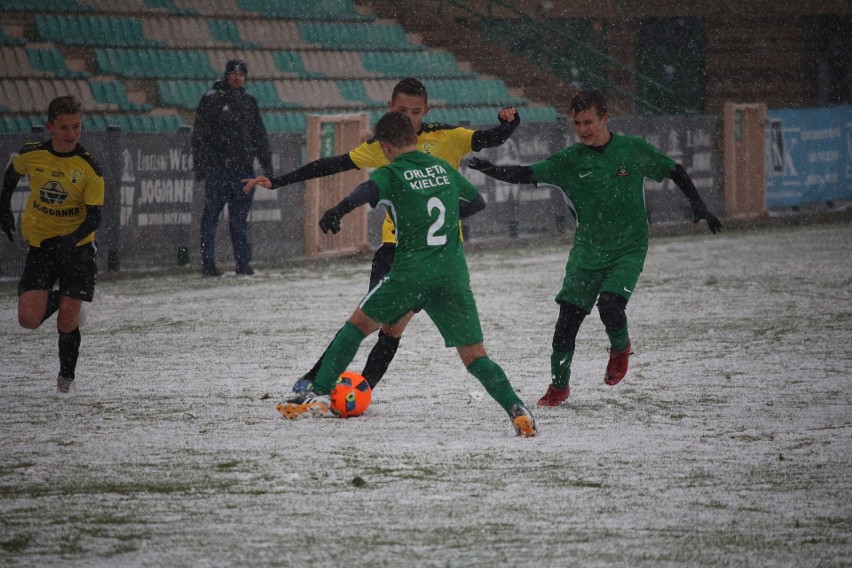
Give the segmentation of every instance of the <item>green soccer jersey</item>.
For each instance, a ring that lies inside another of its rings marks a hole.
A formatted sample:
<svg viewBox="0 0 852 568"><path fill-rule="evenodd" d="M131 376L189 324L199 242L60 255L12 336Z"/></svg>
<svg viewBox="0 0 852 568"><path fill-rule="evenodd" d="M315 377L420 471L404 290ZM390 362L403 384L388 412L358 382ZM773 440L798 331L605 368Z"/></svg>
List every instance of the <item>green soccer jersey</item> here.
<svg viewBox="0 0 852 568"><path fill-rule="evenodd" d="M459 233L459 199L470 201L476 197L478 190L445 160L417 151L411 151L400 156L391 163L376 170L370 177L380 189L380 204L386 207L396 227L397 246L391 276L396 279L441 277L452 279L462 275L467 279L467 269Z"/></svg>
<svg viewBox="0 0 852 568"><path fill-rule="evenodd" d="M576 260L582 265L591 269L603 268L614 258L625 251L647 245L648 225L644 195L644 177L660 182L672 171L676 163L642 139L613 133L611 141L602 151L593 149L581 143L576 143L561 150L544 160L530 165L538 182L557 186L563 191L577 219L577 225L573 255L580 255Z"/></svg>

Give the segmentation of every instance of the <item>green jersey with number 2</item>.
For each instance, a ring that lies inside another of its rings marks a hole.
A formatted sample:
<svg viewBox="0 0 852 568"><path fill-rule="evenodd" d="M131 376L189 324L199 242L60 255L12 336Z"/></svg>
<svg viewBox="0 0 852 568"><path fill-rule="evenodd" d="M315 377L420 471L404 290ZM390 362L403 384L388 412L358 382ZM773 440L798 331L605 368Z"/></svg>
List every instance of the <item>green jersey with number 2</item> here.
<svg viewBox="0 0 852 568"><path fill-rule="evenodd" d="M391 163L375 171L370 178L380 187L380 204L386 207L396 227L397 246L391 273L392 278L445 279L467 278L467 268L459 233L459 199L470 201L476 197L478 190L445 160L417 151L412 151L402 155Z"/></svg>

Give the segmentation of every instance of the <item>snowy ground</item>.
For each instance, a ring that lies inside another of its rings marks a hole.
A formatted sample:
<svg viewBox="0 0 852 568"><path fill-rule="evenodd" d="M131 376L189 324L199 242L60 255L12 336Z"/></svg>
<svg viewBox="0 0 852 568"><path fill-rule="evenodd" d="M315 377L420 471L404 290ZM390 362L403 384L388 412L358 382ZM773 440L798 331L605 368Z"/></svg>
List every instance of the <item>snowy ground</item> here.
<svg viewBox="0 0 852 568"><path fill-rule="evenodd" d="M54 322L33 333L15 327L15 283L0 283L0 400L0 566L644 566L850 566L852 547L852 226L844 224L652 240L647 266L628 310L635 354L628 377L617 388L603 385L607 340L595 311L580 331L570 399L564 407L536 410L540 437L517 439L506 416L444 346L428 318L416 317L366 416L349 420L308 418L293 422L278 418L273 405L314 361L366 289L369 261L331 263L325 266L267 268L252 279L203 280L194 273L102 280L84 330L76 399L60 399L51 393L57 369ZM561 282L567 245L468 254L489 350L531 406L548 384L550 341L557 310L552 300ZM352 367L358 371L373 340L369 338Z"/></svg>

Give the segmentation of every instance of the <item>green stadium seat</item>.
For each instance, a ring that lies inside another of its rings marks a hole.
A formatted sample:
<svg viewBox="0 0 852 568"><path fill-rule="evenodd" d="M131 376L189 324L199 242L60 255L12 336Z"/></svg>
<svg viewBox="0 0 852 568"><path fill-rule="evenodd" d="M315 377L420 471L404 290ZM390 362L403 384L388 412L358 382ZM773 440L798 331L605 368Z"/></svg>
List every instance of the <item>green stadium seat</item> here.
<svg viewBox="0 0 852 568"><path fill-rule="evenodd" d="M272 55L277 68L282 72L295 74L300 78L322 78L325 74L313 72L310 72L305 69L302 59L299 53L294 51L274 51Z"/></svg>
<svg viewBox="0 0 852 568"><path fill-rule="evenodd" d="M274 112L262 113L262 119L268 132L304 133L307 121L305 115L306 114L290 112L286 113Z"/></svg>
<svg viewBox="0 0 852 568"><path fill-rule="evenodd" d="M337 87L341 95L348 101L356 102L367 108L387 108L387 103L383 100L374 100L368 95L363 83L359 80L342 80L336 82Z"/></svg>
<svg viewBox="0 0 852 568"><path fill-rule="evenodd" d="M23 38L14 37L6 33L5 29L0 24L0 45L23 45L27 43L27 39Z"/></svg>
<svg viewBox="0 0 852 568"><path fill-rule="evenodd" d="M254 12L260 15L278 18L314 20L320 19L337 20L373 20L373 16L357 14L352 0L328 0L309 2L302 0L237 0L238 7L245 12Z"/></svg>
<svg viewBox="0 0 852 568"><path fill-rule="evenodd" d="M145 0L145 5L154 8L161 8L166 10L169 14L178 15L192 15L196 13L196 10L189 8L185 8L179 7L174 4L174 0Z"/></svg>
<svg viewBox="0 0 852 568"><path fill-rule="evenodd" d="M380 73L388 77L406 77L413 74L422 78L474 78L478 74L459 69L457 61L451 53L430 51L413 52L373 51L360 53L364 68L372 72Z"/></svg>
<svg viewBox="0 0 852 568"><path fill-rule="evenodd" d="M40 39L62 45L133 47L163 47L164 43L145 38L140 22L135 18L128 17L96 16L69 16L37 14L34 19L36 31Z"/></svg>
<svg viewBox="0 0 852 568"><path fill-rule="evenodd" d="M239 31L236 25L233 21L229 20L209 19L208 22L210 33L214 40L221 42L228 43L237 48L256 49L260 47L257 43L244 40L240 37Z"/></svg>
<svg viewBox="0 0 852 568"><path fill-rule="evenodd" d="M3 0L2 7L4 11L27 12L63 12L80 13L97 11L96 7L77 2L77 0L41 0L37 1L29 0Z"/></svg>
<svg viewBox="0 0 852 568"><path fill-rule="evenodd" d="M328 49L343 50L420 50L422 46L410 42L405 34L404 30L397 24L380 24L341 22L299 22L298 27L300 35L305 41L319 44Z"/></svg>
<svg viewBox="0 0 852 568"><path fill-rule="evenodd" d="M53 73L56 77L63 78L86 78L90 75L85 72L80 72L72 71L68 68L62 55L56 48L44 48L38 49L30 48L26 48L28 58L33 69Z"/></svg>
<svg viewBox="0 0 852 568"><path fill-rule="evenodd" d="M104 104L116 104L120 110L136 110L147 111L153 109L152 105L139 103L135 103L129 100L125 89L122 83L118 81L91 81L89 84L92 94L96 102Z"/></svg>

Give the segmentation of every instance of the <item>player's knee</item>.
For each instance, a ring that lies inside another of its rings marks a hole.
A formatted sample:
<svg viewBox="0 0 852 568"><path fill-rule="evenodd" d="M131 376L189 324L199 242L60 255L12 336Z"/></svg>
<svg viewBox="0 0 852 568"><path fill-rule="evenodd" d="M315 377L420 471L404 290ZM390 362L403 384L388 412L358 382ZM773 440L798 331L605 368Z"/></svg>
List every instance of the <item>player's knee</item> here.
<svg viewBox="0 0 852 568"><path fill-rule="evenodd" d="M627 323L626 312L627 299L617 294L609 292L602 292L599 297L597 305L600 317L606 329L611 330L622 330Z"/></svg>
<svg viewBox="0 0 852 568"><path fill-rule="evenodd" d="M18 321L20 326L26 329L37 329L41 324L43 318L36 316L33 312L28 310L19 312L18 317Z"/></svg>
<svg viewBox="0 0 852 568"><path fill-rule="evenodd" d="M567 303L560 303L560 313L555 327L552 346L555 351L564 352L574 351L576 336L582 323L587 314L579 307L575 305Z"/></svg>

